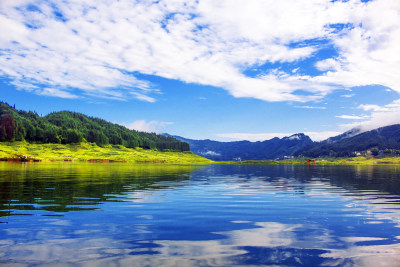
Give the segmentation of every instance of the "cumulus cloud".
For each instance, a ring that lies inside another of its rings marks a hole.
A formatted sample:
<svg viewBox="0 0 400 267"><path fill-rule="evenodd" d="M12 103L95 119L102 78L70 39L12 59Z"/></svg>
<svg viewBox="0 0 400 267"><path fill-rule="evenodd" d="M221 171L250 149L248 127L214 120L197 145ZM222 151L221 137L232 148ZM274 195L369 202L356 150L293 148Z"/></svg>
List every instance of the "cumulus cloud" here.
<svg viewBox="0 0 400 267"><path fill-rule="evenodd" d="M358 3L352 7L352 18L347 21L353 25L347 31L332 40L339 53L338 57L316 63L318 67L329 71L324 75L315 77L311 80L318 82L325 82L339 84L350 87L355 86L377 84L386 86L400 93L400 86L398 78L398 74L400 70L400 47L397 45L400 40L400 1L376 0L365 3ZM380 14L386 14L383 18Z"/></svg>
<svg viewBox="0 0 400 267"><path fill-rule="evenodd" d="M363 110L366 111L390 111L390 108L388 107L383 107L378 105L368 104L362 104L358 106L358 108Z"/></svg>
<svg viewBox="0 0 400 267"><path fill-rule="evenodd" d="M159 88L138 74L153 75L185 82L220 87L236 97L247 97L270 101L295 101L304 102L320 99L337 88L376 84L380 84L400 92L398 75L400 68L400 1L376 0L365 2L359 0L341 1L317 0L280 1L268 0L237 0L234 5L230 0L141 1L71 0L67 1L43 0L2 0L0 4L0 30L4 33L0 37L0 75L8 77L16 85L30 84L42 88L52 88L53 92L46 90L31 90L32 92L70 98L76 94L123 100L131 97L152 103ZM319 60L314 66L324 74L316 76L305 75L302 69L287 73L273 69L256 77L248 77L244 71L268 63L291 63L314 57L324 46L314 40L322 41L334 47L338 53L333 57ZM308 94L297 94L298 90L308 91ZM33 89L22 85L23 90Z"/></svg>
<svg viewBox="0 0 400 267"><path fill-rule="evenodd" d="M166 126L173 124L172 122L167 122L157 121L153 120L153 121L140 120L136 120L136 121L130 123L124 124L128 129L146 132L162 133Z"/></svg>

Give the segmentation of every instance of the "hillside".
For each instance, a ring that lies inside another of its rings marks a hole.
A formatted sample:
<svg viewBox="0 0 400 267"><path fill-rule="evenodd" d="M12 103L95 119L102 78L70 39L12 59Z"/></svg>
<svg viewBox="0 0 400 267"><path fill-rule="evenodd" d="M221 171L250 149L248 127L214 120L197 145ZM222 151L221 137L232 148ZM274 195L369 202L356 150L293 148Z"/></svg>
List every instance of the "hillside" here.
<svg viewBox="0 0 400 267"><path fill-rule="evenodd" d="M194 140L185 138L178 136L173 136L178 139L189 144L192 152L196 154L212 160L222 161L239 160L269 160L278 158L282 159L286 156L291 156L294 152L307 145L312 143L312 140L307 136L303 134L295 134L289 137L279 138L276 137L272 139L260 142L241 141L231 142L222 142L210 140Z"/></svg>
<svg viewBox="0 0 400 267"><path fill-rule="evenodd" d="M335 136L329 138L320 142L321 143L329 144L337 142L343 139L349 138L357 135L361 133L361 129L357 127L352 129L348 131L347 131L342 134Z"/></svg>
<svg viewBox="0 0 400 267"><path fill-rule="evenodd" d="M174 138L155 134L130 130L123 126L111 123L104 120L87 116L83 114L67 111L55 112L41 118L36 112L17 110L6 103L0 102L0 142L11 141L24 141L39 143L56 143L65 144L78 143L84 141L95 143L99 146L110 145L122 145L129 148L133 148L138 147L147 149L151 149L181 151L190 151L189 145Z"/></svg>
<svg viewBox="0 0 400 267"><path fill-rule="evenodd" d="M86 142L70 144L54 144L48 143L44 144L30 143L23 141L16 141L12 142L0 142L0 161L41 161L45 162L52 161L61 161L108 162L146 163L181 164L208 164L213 162L197 155L189 151L180 152L174 151L175 152L166 151L162 152L157 150L137 148L129 148L119 145L107 145L100 147L93 143Z"/></svg>
<svg viewBox="0 0 400 267"><path fill-rule="evenodd" d="M373 150L375 152L381 151L391 153L395 150L395 151L400 149L400 124L396 124L361 133L350 137L345 138L341 135L337 137L331 138L329 142L325 141L321 142L315 142L300 149L293 154L296 156L300 156L315 157L324 156L343 157L354 156L356 152L369 150Z"/></svg>

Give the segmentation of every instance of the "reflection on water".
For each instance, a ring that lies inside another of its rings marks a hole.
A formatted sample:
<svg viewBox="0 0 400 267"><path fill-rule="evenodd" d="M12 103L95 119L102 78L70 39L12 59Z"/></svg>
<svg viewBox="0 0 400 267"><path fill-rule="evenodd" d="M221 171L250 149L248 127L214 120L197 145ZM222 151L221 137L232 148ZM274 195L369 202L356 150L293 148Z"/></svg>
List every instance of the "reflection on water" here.
<svg viewBox="0 0 400 267"><path fill-rule="evenodd" d="M43 164L0 163L0 264L42 265L71 264L75 265L190 266L274 265L299 266L400 266L400 167L392 166L237 166L222 165L197 167L189 166L61 163Z"/></svg>
<svg viewBox="0 0 400 267"><path fill-rule="evenodd" d="M159 189L163 186L158 181L180 181L188 178L190 173L196 167L172 165L138 165L132 166L121 164L91 164L87 163L73 164L69 163L39 164L22 164L1 162L0 167L0 179L1 183L0 202L3 206L1 215L32 215L38 214L38 210L50 212L42 213L50 216L63 214L51 212L62 212L99 209L98 205L106 201L113 201L114 195L123 195L128 191L145 192L152 189ZM13 214L8 212L13 209Z"/></svg>

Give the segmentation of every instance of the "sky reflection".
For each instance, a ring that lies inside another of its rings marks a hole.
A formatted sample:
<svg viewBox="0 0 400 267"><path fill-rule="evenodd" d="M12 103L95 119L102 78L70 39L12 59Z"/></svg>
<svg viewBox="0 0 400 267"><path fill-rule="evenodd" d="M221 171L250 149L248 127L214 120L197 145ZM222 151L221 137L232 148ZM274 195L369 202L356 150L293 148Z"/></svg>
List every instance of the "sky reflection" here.
<svg viewBox="0 0 400 267"><path fill-rule="evenodd" d="M314 262L321 266L342 266L348 264L359 266L399 266L400 247L398 243L386 244L373 244L380 241L388 241L383 238L365 237L344 237L338 238L330 234L328 229L317 229L321 234L316 239L314 235L302 235L302 233L308 232L312 226L298 225L288 225L276 222L256 222L252 228L222 232L217 233L222 238L214 240L195 241L191 240L138 240L129 242L105 236L98 238L87 238L92 235L101 235L99 230L77 230L73 233L81 238L58 238L57 233L50 234L50 229L44 228L40 231L36 231L35 235L30 242L5 240L0 242L1 258L7 258L9 262L32 264L41 264L44 258L49 264L66 263L84 265L108 265L112 263L125 264L135 263L135 266L156 265L161 264L166 266L181 265L214 265L221 266L243 264L277 264L285 262L295 266ZM28 235L25 230L8 233L14 235ZM156 257L148 257L152 254ZM248 226L248 222L243 224Z"/></svg>
<svg viewBox="0 0 400 267"><path fill-rule="evenodd" d="M40 204L48 201L36 202L39 194L30 192L27 196L22 193L26 188L19 183L27 180L22 175L15 179L16 184L8 182L9 194L19 205L10 205L10 214L31 212L32 216L6 216L1 218L8 223L0 224L0 264L23 265L60 265L69 264L83 266L133 265L138 266L219 266L252 265L319 266L400 266L400 196L395 193L383 190L378 176L372 176L373 183L363 173L384 173L384 169L340 168L334 170L327 168L305 169L301 167L261 166L208 166L196 169L188 176L187 170L177 169L175 176L171 169L167 176L162 176L162 170L157 169L158 177L146 167L153 180L146 179L142 171L135 170L141 175L135 176L127 169L119 175L113 173L111 164L99 182L89 175L90 181L82 178L63 182L68 191L56 190L60 195L45 195L48 200L61 198L69 200L61 203L72 208L58 211L42 210ZM34 189L38 192L52 184L59 188L60 177L45 178L45 182L37 184L43 187ZM388 169L387 174L392 179L391 190L397 191L397 176ZM17 209L28 204L35 206L32 210ZM10 203L10 199L2 199L2 203ZM82 205L88 209L78 209Z"/></svg>

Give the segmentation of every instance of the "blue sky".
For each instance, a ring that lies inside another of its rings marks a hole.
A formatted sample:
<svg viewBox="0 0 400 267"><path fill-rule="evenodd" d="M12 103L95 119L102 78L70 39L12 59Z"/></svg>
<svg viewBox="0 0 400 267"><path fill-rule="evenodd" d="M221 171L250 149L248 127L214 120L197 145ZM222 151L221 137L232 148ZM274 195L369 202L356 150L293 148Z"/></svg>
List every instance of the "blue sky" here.
<svg viewBox="0 0 400 267"><path fill-rule="evenodd" d="M53 111L70 110L101 118L139 130L165 132L195 139L236 140L262 140L303 132L315 140L321 140L357 126L365 130L400 122L400 2L391 0L351 1L300 0L294 1L239 0L235 1L127 1L80 1L2 0L0 4L0 31L5 34L0 34L0 99L24 110L33 110L43 115Z"/></svg>

